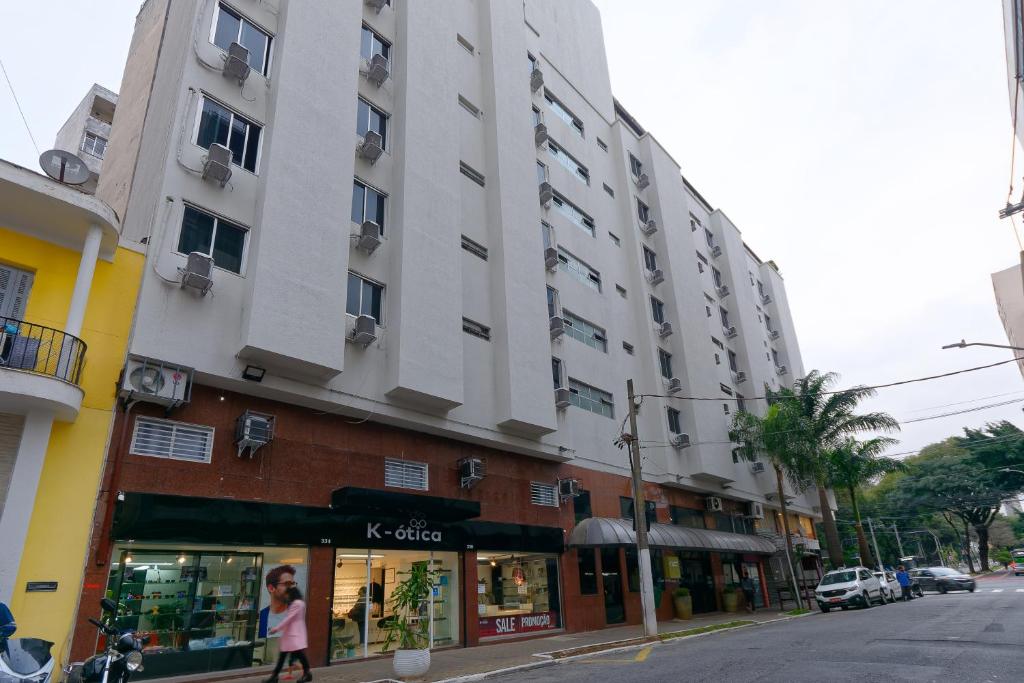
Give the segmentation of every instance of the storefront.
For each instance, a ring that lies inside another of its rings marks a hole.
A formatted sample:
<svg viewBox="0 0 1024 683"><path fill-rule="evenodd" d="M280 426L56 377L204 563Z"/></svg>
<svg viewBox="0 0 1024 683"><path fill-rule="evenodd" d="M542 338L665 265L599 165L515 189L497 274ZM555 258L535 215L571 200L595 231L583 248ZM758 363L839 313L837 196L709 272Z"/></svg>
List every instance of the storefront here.
<svg viewBox="0 0 1024 683"><path fill-rule="evenodd" d="M562 614L558 556L553 554L521 554L496 551L480 551L477 556L477 583L478 635L481 641L520 635L544 633L562 628Z"/></svg>

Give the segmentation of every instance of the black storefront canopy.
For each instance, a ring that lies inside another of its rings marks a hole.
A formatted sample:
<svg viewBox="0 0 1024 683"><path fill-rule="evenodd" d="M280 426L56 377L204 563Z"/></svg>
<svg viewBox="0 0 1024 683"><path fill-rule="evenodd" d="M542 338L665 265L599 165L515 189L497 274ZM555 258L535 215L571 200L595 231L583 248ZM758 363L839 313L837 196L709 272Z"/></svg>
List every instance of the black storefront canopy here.
<svg viewBox="0 0 1024 683"><path fill-rule="evenodd" d="M441 522L460 521L480 517L480 502L473 501L355 487L343 487L332 492L331 507L334 511L361 514L372 512L376 514L386 513L391 516L417 516Z"/></svg>
<svg viewBox="0 0 1024 683"><path fill-rule="evenodd" d="M650 547L689 550L696 550L733 553L774 554L778 550L772 541L752 535L655 523L650 525L648 538ZM567 545L571 547L635 545L636 541L632 520L610 518L590 518L579 522L570 535Z"/></svg>

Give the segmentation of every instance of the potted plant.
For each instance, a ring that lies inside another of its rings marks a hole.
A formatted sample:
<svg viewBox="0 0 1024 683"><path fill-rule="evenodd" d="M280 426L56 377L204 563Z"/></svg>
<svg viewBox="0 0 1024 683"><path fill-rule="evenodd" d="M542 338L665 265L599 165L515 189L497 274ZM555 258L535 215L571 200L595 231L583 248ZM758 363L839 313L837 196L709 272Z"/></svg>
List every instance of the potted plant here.
<svg viewBox="0 0 1024 683"><path fill-rule="evenodd" d="M436 572L430 570L426 563L414 563L403 579L392 592L390 599L393 615L384 628L386 635L381 651L388 652L392 645L397 644L393 660L394 673L400 678L419 678L426 674L430 666L429 624L431 616L428 612L426 604L433 588Z"/></svg>
<svg viewBox="0 0 1024 683"><path fill-rule="evenodd" d="M692 599L689 588L680 586L675 589L673 593L673 602L676 619L692 619Z"/></svg>
<svg viewBox="0 0 1024 683"><path fill-rule="evenodd" d="M723 588L722 595L724 612L738 612L738 600L739 594L735 585L729 584Z"/></svg>

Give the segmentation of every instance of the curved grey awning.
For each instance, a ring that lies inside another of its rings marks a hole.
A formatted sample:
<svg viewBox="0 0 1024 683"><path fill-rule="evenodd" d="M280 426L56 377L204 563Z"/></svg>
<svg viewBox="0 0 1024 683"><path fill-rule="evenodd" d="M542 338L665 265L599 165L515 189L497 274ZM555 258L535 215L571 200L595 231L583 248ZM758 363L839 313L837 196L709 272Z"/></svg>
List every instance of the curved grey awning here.
<svg viewBox="0 0 1024 683"><path fill-rule="evenodd" d="M648 536L650 547L727 552L773 554L778 551L773 542L758 536L664 524L652 524ZM568 547L634 545L635 537L631 520L611 518L589 518L578 523L569 536Z"/></svg>

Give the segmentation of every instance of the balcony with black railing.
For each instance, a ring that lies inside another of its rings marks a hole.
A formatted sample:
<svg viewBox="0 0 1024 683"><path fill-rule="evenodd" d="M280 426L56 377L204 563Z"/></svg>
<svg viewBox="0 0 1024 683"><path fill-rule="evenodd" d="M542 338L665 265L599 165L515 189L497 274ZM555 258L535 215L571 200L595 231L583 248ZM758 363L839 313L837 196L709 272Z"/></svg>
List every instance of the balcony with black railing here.
<svg viewBox="0 0 1024 683"><path fill-rule="evenodd" d="M86 345L81 339L57 329L12 318L0 317L0 412L27 415L37 412L52 415L57 421L73 421L77 416L84 396L80 382L85 361Z"/></svg>

